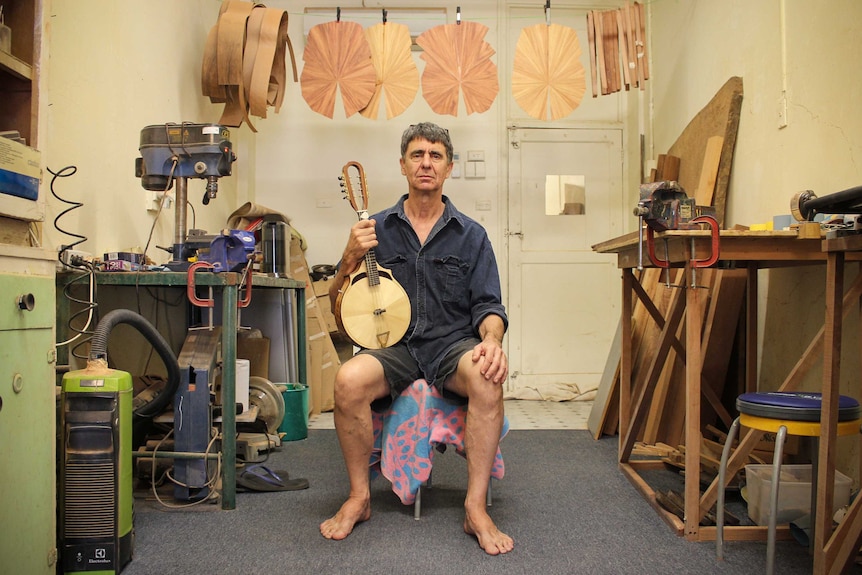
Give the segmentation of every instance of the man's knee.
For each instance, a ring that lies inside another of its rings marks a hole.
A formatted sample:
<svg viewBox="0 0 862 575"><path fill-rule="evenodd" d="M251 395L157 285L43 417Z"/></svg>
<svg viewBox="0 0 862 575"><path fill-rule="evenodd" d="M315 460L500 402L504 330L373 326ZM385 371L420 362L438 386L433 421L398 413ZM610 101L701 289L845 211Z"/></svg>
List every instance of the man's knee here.
<svg viewBox="0 0 862 575"><path fill-rule="evenodd" d="M339 404L357 402L369 403L388 392L388 388L378 361L366 356L355 356L340 366L336 374L334 385L335 403Z"/></svg>

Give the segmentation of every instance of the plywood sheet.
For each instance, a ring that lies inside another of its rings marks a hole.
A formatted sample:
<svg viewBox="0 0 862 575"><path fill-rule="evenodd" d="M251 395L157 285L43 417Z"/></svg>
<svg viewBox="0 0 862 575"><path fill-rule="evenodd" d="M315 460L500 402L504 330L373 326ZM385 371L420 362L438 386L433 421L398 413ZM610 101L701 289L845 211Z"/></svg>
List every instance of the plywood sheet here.
<svg viewBox="0 0 862 575"><path fill-rule="evenodd" d="M743 83L741 77L731 77L720 89L710 101L689 123L667 153L681 158L679 184L692 196L697 190L709 140L714 136L722 136L723 140L720 159L716 177L713 203L720 226L723 228L728 190L732 163L740 117L743 92Z"/></svg>

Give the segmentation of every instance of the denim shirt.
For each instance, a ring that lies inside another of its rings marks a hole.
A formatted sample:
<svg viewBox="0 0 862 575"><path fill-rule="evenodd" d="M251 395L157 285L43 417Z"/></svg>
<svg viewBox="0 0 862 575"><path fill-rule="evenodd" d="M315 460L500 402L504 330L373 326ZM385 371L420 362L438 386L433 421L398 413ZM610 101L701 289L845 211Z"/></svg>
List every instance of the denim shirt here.
<svg viewBox="0 0 862 575"><path fill-rule="evenodd" d="M475 221L459 212L447 197L443 195L444 211L432 229L424 245L420 245L418 237L404 212L404 202L408 196L404 195L393 207L372 216L376 223L375 231L379 244L374 250L379 266L389 269L408 294L411 304L411 321L403 340L429 383L433 384L442 358L453 345L466 338L479 336L479 326L488 314L500 315L506 328L509 322L502 301L499 274L494 253L485 229Z"/></svg>

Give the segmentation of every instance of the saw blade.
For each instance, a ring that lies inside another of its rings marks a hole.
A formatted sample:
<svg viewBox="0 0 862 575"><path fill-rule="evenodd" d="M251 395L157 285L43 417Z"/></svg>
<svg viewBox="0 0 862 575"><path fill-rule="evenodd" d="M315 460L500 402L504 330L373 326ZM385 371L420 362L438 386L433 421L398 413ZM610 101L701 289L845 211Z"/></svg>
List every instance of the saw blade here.
<svg viewBox="0 0 862 575"><path fill-rule="evenodd" d="M281 424L284 417L285 409L283 397L274 384L265 378L257 376L251 376L249 379L249 403L257 406L259 411L257 418L263 421L267 428L268 433L274 434L278 434L278 428Z"/></svg>

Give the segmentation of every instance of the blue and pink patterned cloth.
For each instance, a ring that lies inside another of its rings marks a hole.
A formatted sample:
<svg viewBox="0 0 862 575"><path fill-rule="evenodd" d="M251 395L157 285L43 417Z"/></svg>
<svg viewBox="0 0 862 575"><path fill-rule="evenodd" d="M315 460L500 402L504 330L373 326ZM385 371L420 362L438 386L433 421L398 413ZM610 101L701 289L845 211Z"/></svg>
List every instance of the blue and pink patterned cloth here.
<svg viewBox="0 0 862 575"><path fill-rule="evenodd" d="M418 490L431 475L433 453L437 444L452 446L460 455L464 456L464 437L467 405L442 396L436 388L428 385L424 378L416 381L397 397L386 412L373 411L374 445L370 462L370 470L372 479L381 474L391 482L393 490L405 505L413 504ZM506 472L499 446L491 474L495 479L502 479ZM508 421L505 417L501 437L505 436L509 428Z"/></svg>

